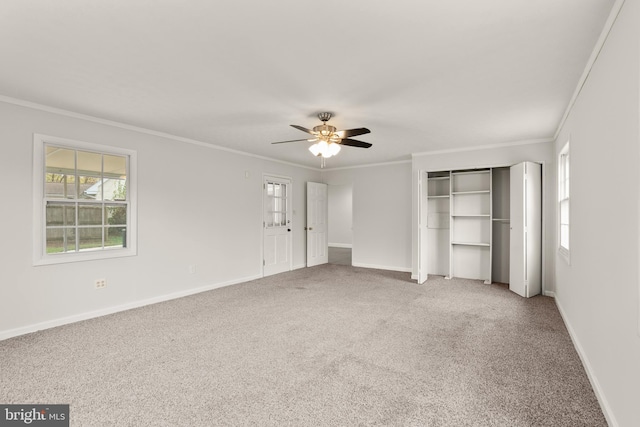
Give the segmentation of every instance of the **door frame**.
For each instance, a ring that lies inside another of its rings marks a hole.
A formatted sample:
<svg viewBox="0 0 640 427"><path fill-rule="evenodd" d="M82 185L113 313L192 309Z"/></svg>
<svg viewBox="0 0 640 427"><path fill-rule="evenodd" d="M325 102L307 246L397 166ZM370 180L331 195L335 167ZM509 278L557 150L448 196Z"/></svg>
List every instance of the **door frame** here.
<svg viewBox="0 0 640 427"><path fill-rule="evenodd" d="M546 184L548 179L547 174L547 167L549 162L544 160L534 160L524 159L507 164L473 165L456 165L444 167L438 167L423 169L418 169L417 182L414 181L415 188L417 188L417 217L414 221L414 233L417 233L417 244L415 247L417 251L417 258L413 258L418 262L414 270L416 274L413 278L415 280L419 279L420 275L419 269L424 250L421 246L420 237L420 228L422 223L421 212L422 201L421 182L423 175L430 172L449 171L473 168L497 168L510 167L519 163L528 161L540 164L542 169L542 196L541 200L542 222L542 236L541 243L542 249L541 258L541 279L542 295L551 296L555 296L555 292L547 290L546 276L547 268L546 258L547 252L547 241L546 236L548 219L545 214L546 205L545 200L547 196Z"/></svg>
<svg viewBox="0 0 640 427"><path fill-rule="evenodd" d="M293 200L293 191L294 181L292 177L288 176L263 172L260 184L264 187L260 190L261 204L261 208L260 223L263 223L260 227L260 239L261 243L260 252L260 258L263 262L260 266L261 277L265 277L264 272L264 260L265 255L264 251L265 237L265 208L266 210L265 201L265 190L264 186L266 178L272 178L275 180L288 180L291 188L290 196L289 198L290 202L291 220L290 224L291 230L288 234L290 242L289 247L290 254L289 255L289 271L293 271L293 236L295 228L294 229Z"/></svg>

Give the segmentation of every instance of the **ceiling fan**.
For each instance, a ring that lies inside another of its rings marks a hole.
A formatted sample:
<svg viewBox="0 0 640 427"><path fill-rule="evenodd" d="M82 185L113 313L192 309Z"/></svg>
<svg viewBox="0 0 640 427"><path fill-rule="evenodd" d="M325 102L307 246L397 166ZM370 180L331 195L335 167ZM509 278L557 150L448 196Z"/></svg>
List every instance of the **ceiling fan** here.
<svg viewBox="0 0 640 427"><path fill-rule="evenodd" d="M308 149L316 156L322 158L322 165L324 168L324 159L336 155L340 150L342 145L363 148L369 148L373 144L349 138L349 137L367 134L371 132L368 128L359 128L343 130L338 131L335 127L327 124L332 115L330 112L318 113L318 118L322 121L322 125L315 126L313 129L308 129L298 125L290 125L313 136L309 138L274 142L272 144L306 141L315 143Z"/></svg>

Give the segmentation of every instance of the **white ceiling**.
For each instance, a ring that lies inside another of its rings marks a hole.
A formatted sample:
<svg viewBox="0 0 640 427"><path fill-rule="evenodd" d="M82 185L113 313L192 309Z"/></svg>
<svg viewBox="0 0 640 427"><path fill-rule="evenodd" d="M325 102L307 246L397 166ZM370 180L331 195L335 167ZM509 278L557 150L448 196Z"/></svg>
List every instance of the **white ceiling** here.
<svg viewBox="0 0 640 427"><path fill-rule="evenodd" d="M354 138L373 143L371 149L345 147L337 157L328 160L327 168L410 159L410 153L551 138L564 114L615 0L330 0L318 1L294 0L122 0L100 1L72 0L2 0L0 7L0 94L281 160L317 167L320 162L309 153L307 142L271 145L272 141L305 138L305 134L288 126L294 124L310 128L320 123L315 114L325 110L336 114L329 123L341 129L367 126L373 133Z"/></svg>

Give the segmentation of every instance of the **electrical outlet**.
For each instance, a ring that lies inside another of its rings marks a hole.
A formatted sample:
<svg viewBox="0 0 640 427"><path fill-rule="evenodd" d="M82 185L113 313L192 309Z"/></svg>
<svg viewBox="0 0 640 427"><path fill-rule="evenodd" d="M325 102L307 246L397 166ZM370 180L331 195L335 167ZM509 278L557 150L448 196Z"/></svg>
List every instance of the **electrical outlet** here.
<svg viewBox="0 0 640 427"><path fill-rule="evenodd" d="M194 265L190 265L189 264L188 269L189 274L195 274L196 272L196 266Z"/></svg>
<svg viewBox="0 0 640 427"><path fill-rule="evenodd" d="M97 289L101 289L105 288L107 284L106 279L96 279L95 282L95 288Z"/></svg>

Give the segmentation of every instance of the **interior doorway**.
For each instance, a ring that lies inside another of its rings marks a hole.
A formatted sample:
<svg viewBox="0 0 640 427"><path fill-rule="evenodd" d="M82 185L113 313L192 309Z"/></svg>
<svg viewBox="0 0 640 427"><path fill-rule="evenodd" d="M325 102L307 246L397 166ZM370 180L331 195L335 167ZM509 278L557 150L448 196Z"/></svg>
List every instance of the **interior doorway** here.
<svg viewBox="0 0 640 427"><path fill-rule="evenodd" d="M345 265L352 266L353 236L353 188L351 184L344 185L328 185L328 219L329 231L328 235L329 241L328 261L330 264Z"/></svg>

